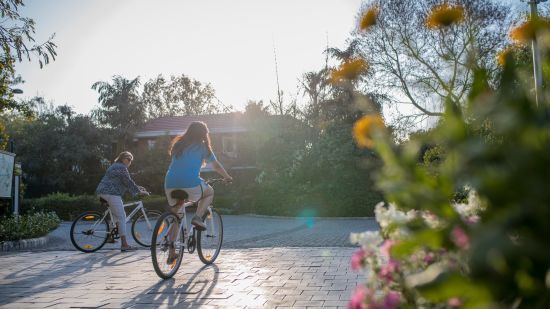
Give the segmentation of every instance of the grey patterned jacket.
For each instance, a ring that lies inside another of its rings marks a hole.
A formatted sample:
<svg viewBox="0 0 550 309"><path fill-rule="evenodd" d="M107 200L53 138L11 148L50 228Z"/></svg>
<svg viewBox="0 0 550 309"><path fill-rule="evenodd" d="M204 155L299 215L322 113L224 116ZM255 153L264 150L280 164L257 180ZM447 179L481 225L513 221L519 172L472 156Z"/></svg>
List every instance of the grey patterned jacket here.
<svg viewBox="0 0 550 309"><path fill-rule="evenodd" d="M101 180L96 190L96 195L103 194L122 196L128 190L133 196L137 195L140 191L139 187L135 183L131 178L127 168L123 163L116 162L107 169L106 173Z"/></svg>

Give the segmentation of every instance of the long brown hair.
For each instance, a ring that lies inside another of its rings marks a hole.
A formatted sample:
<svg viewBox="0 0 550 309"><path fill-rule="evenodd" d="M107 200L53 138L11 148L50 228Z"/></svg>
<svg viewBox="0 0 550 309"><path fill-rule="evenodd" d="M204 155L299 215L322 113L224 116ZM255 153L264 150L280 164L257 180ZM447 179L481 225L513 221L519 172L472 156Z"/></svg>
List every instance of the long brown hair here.
<svg viewBox="0 0 550 309"><path fill-rule="evenodd" d="M187 148L192 145L199 144L204 144L207 148L208 152L208 156L210 156L212 152L211 142L210 139L208 129L205 123L200 121L196 121L191 123L184 134L175 137L171 142L169 150L169 154L172 158L172 156L179 157L183 152Z"/></svg>

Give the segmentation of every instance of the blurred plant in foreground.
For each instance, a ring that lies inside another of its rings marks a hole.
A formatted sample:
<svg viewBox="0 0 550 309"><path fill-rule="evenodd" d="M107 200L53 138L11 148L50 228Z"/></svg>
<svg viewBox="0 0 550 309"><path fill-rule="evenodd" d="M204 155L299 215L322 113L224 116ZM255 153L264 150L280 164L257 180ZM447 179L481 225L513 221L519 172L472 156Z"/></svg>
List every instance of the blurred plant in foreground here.
<svg viewBox="0 0 550 309"><path fill-rule="evenodd" d="M474 79L465 109L449 97L446 102L446 109L438 125L428 134L398 146L393 143L389 133L379 129L377 134L364 134L372 138L370 144L385 162L377 182L390 206L376 205L376 217L381 229L379 235L372 232L352 236L352 240L362 246L352 257L352 269L365 269L368 273L368 281L357 288L349 304L349 308L509 308L550 308L550 223L550 189L550 106L547 100L536 106L531 87L523 77L522 67L516 64L512 50L506 56L498 86L491 88L487 72L480 68L474 68ZM438 160L422 162L421 150L423 145L434 145L443 150ZM468 187L469 195L467 201L460 204L453 202L456 192ZM538 31L541 36L550 30L545 23ZM547 57L545 66L550 65Z"/></svg>

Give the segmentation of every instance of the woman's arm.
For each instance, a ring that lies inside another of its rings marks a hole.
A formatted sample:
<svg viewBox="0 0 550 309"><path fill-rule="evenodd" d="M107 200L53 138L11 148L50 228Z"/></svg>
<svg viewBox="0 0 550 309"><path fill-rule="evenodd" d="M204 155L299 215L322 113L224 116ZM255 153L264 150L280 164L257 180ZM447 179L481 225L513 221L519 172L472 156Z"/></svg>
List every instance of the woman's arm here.
<svg viewBox="0 0 550 309"><path fill-rule="evenodd" d="M212 165L215 171L223 177L224 179L228 180L232 180L232 178L226 171L219 161L215 160L213 162L212 160Z"/></svg>
<svg viewBox="0 0 550 309"><path fill-rule="evenodd" d="M135 182L131 179L131 177L127 168L122 168L121 170L120 168L120 172L119 176L122 182L130 192L132 196L136 196L138 194L142 192L142 191L139 186L137 186Z"/></svg>

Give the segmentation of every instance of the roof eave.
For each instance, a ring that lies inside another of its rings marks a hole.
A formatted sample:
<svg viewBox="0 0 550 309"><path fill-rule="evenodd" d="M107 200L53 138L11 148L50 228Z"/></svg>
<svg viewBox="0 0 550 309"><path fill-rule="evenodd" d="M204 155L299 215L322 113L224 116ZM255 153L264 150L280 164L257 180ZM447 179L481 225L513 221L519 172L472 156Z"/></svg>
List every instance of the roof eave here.
<svg viewBox="0 0 550 309"><path fill-rule="evenodd" d="M153 137L166 136L164 135L173 136L183 134L186 130L157 130L155 131L142 131L136 132L135 136L136 138ZM208 131L213 134L228 133L238 133L247 132L248 129L241 127L237 127L233 128L212 128Z"/></svg>

